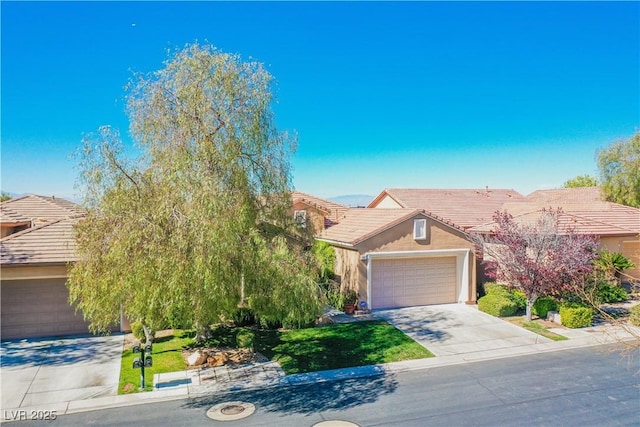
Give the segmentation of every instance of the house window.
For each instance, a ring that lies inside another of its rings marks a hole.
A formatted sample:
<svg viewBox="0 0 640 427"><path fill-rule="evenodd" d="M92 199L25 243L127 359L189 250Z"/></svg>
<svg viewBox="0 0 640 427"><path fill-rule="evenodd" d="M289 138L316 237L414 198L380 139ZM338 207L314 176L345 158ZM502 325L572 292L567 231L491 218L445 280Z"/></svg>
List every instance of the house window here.
<svg viewBox="0 0 640 427"><path fill-rule="evenodd" d="M415 219L414 222L414 229L413 234L414 240L426 240L427 236L426 235L426 219Z"/></svg>
<svg viewBox="0 0 640 427"><path fill-rule="evenodd" d="M306 210L295 210L294 213L294 220L296 224L300 227L304 228L306 227L307 219L307 214Z"/></svg>

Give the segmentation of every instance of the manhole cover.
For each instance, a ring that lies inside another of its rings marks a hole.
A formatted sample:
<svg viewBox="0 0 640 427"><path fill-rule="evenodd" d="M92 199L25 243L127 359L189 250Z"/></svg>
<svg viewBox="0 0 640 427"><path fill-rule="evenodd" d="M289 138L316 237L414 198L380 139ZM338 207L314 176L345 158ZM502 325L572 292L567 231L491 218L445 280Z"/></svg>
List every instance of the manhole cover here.
<svg viewBox="0 0 640 427"><path fill-rule="evenodd" d="M230 421L242 419L252 415L255 411L255 405L244 402L235 401L233 402L227 402L215 405L208 410L206 414L208 418L219 421Z"/></svg>
<svg viewBox="0 0 640 427"><path fill-rule="evenodd" d="M338 420L326 420L328 421L324 421L314 424L313 427L359 427L358 424L353 423L348 421Z"/></svg>
<svg viewBox="0 0 640 427"><path fill-rule="evenodd" d="M245 407L241 405L228 405L223 407L220 411L222 414L227 415L236 415L241 413L245 411Z"/></svg>

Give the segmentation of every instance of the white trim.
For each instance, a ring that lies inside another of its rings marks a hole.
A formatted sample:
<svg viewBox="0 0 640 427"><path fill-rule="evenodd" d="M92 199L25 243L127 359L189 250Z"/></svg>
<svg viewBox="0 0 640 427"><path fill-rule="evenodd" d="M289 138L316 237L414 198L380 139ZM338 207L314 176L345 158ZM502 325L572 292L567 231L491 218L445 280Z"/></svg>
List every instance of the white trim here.
<svg viewBox="0 0 640 427"><path fill-rule="evenodd" d="M469 299L470 292L469 285L469 262L471 249L443 249L441 250L409 251L369 252L361 257L362 260L367 262L367 304L370 309L376 309L371 304L371 286L372 264L372 259L377 258L430 258L452 256L456 256L456 269L457 303L466 303Z"/></svg>
<svg viewBox="0 0 640 427"><path fill-rule="evenodd" d="M413 236L414 240L427 240L427 218L413 218Z"/></svg>
<svg viewBox="0 0 640 427"><path fill-rule="evenodd" d="M349 243L340 241L334 240L318 237L316 237L315 240L322 241L336 246L350 248L354 248L354 245Z"/></svg>
<svg viewBox="0 0 640 427"><path fill-rule="evenodd" d="M363 257L380 258L393 258L418 257L441 256L447 256L462 255L470 253L470 249L441 249L439 250L409 251L400 251L378 252L367 252Z"/></svg>
<svg viewBox="0 0 640 427"><path fill-rule="evenodd" d="M371 310L371 278L372 266L371 257L366 257L367 267L367 308Z"/></svg>

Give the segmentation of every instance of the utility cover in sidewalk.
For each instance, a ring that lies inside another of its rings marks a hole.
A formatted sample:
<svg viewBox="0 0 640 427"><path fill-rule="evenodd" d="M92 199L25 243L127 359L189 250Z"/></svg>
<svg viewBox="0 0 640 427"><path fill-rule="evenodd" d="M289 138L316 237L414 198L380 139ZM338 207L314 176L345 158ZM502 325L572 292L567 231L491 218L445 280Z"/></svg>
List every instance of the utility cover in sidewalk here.
<svg viewBox="0 0 640 427"><path fill-rule="evenodd" d="M252 415L255 411L255 405L249 403L236 401L235 401L218 404L212 407L207 411L206 415L211 419L219 421L232 421L242 419Z"/></svg>

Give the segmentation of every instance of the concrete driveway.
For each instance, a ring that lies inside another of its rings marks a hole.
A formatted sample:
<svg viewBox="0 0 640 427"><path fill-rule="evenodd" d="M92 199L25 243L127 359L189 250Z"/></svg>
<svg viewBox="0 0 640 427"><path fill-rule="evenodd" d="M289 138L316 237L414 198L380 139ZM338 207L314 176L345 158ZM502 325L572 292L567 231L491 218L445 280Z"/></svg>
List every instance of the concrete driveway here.
<svg viewBox="0 0 640 427"><path fill-rule="evenodd" d="M1 407L5 409L31 407L117 394L124 337L122 334L103 337L83 336L64 338L35 339L1 342L0 353Z"/></svg>
<svg viewBox="0 0 640 427"><path fill-rule="evenodd" d="M506 350L539 343L552 342L551 340L482 312L475 307L462 304L447 304L375 311L373 315L389 322L425 347L437 356L444 356L461 355L492 350Z"/></svg>

